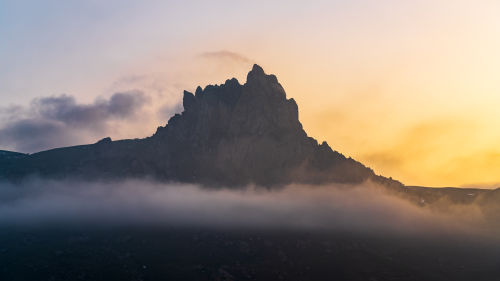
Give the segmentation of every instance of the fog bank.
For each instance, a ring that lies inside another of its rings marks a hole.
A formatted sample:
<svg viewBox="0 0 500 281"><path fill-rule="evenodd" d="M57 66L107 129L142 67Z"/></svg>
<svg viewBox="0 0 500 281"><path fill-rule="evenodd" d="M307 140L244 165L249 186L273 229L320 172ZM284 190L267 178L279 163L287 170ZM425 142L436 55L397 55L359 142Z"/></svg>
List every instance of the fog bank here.
<svg viewBox="0 0 500 281"><path fill-rule="evenodd" d="M253 186L239 191L225 188L211 189L195 185L181 184L167 184L144 180L130 180L119 182L99 182L30 180L20 184L0 183L0 224L12 224L23 225L55 223L130 224L150 224L219 227L226 228L301 229L308 230L413 234L421 235L481 234L487 224L475 206L450 208L451 212L443 213L420 207L402 199L386 194L380 186L370 183L355 186L349 185L310 186L293 184L277 190L269 190Z"/></svg>

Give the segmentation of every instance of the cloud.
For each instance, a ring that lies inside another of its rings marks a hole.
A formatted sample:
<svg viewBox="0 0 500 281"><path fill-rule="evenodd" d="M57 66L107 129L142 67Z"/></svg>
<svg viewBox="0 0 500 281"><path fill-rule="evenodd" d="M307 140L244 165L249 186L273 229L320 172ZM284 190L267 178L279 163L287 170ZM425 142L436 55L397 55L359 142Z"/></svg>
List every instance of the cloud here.
<svg viewBox="0 0 500 281"><path fill-rule="evenodd" d="M204 52L200 54L199 53L199 57L207 59L228 60L236 62L247 63L252 63L252 60L240 54L233 52L225 50L220 51Z"/></svg>
<svg viewBox="0 0 500 281"><path fill-rule="evenodd" d="M33 152L41 149L54 147L60 144L71 143L76 141L75 136L73 136L73 130L67 128L65 124L61 122L53 120L37 119L31 118L33 119L23 119L12 122L0 129L0 144L8 147L12 147L17 150L25 152Z"/></svg>
<svg viewBox="0 0 500 281"><path fill-rule="evenodd" d="M99 126L104 121L110 118L126 118L132 116L146 101L145 95L142 92L135 91L124 93L117 93L111 96L109 100L99 99L91 104L77 104L75 98L67 95L63 95L56 97L50 97L38 98L32 101L31 106L31 110L37 113L38 116L51 120L56 120L68 124L79 126Z"/></svg>
<svg viewBox="0 0 500 281"><path fill-rule="evenodd" d="M197 185L177 184L167 184L143 180L130 180L118 182L87 182L66 180L56 181L31 179L20 184L0 183L0 224L16 223L18 225L28 224L62 223L123 224L139 224L197 226L223 228L242 228L282 230L291 229L304 229L312 231L342 231L366 233L386 233L410 235L476 235L477 224L482 220L477 213L469 212L469 217L456 215L464 212L437 213L417 206L397 197L384 193L380 187L371 183L359 185L337 185L313 186L293 184L277 190L252 187L243 190L219 189L208 189Z"/></svg>
<svg viewBox="0 0 500 281"><path fill-rule="evenodd" d="M74 97L67 95L37 98L32 101L29 106L23 107L18 106L6 108L1 111L4 125L0 129L0 145L24 152L33 152L54 147L78 143L90 136L102 134L108 129L109 121L116 120L124 120L134 117L148 101L148 97L138 90L113 94L109 99L100 98L89 104L78 104Z"/></svg>

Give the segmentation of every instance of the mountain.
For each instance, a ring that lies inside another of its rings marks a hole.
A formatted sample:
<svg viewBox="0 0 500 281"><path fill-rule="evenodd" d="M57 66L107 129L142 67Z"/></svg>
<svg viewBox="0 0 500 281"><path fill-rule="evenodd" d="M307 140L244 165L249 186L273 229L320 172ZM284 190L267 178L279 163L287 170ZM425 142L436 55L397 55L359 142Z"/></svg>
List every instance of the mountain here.
<svg viewBox="0 0 500 281"><path fill-rule="evenodd" d="M331 149L326 142L320 144L306 134L298 118L298 106L293 98L287 99L285 91L274 75L267 75L260 66L255 65L248 74L246 83L242 85L234 77L221 85L210 85L204 88L198 87L194 94L185 90L183 100L184 111L172 117L164 127L159 127L151 138L113 141L108 137L94 144L53 149L28 155L6 152L0 155L0 178L17 179L32 175L54 178L69 177L98 178L151 177L161 180L232 186L255 184L267 186L286 184L291 182L306 183L359 183L370 180L392 186L402 186L399 182L377 175L368 167Z"/></svg>
<svg viewBox="0 0 500 281"><path fill-rule="evenodd" d="M487 216L495 218L500 210L500 190L449 188L437 188L406 186L395 180L378 175L368 167L331 149L326 142L320 144L305 132L299 120L298 107L293 98L288 99L284 90L274 75L267 75L260 66L254 65L243 85L233 78L220 85L209 85L204 88L198 87L194 93L184 91L183 103L184 111L171 117L166 125L158 128L152 136L142 139L133 139L113 141L108 137L93 144L60 148L29 154L5 151L0 151L0 180L18 181L30 176L56 179L65 178L103 180L110 180L130 178L151 178L162 181L170 181L237 188L250 184L271 187L294 183L317 184L333 183L356 184L371 181L385 186L388 191L421 206L435 206L442 209L444 203L454 205L477 204Z"/></svg>

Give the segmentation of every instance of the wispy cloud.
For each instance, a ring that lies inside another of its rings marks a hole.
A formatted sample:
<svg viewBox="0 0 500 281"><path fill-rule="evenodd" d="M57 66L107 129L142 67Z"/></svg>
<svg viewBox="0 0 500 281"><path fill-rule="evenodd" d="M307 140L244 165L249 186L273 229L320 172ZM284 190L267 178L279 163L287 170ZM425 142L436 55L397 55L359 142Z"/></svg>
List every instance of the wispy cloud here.
<svg viewBox="0 0 500 281"><path fill-rule="evenodd" d="M229 60L237 62L247 63L251 63L253 61L252 60L243 55L242 55L238 53L225 50L222 50L218 51L204 52L200 54L199 53L199 57L208 59Z"/></svg>

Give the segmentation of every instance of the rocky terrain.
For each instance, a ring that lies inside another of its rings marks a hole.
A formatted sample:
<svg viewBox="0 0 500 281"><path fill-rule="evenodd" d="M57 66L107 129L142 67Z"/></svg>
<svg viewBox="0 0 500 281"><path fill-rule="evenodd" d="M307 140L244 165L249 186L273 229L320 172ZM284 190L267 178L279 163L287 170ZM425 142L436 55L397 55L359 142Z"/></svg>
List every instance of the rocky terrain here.
<svg viewBox="0 0 500 281"><path fill-rule="evenodd" d="M421 281L458 280L495 281L500 273L500 254L498 246L467 239L444 237L437 239L385 236L300 232L224 231L211 229L147 228L124 227L109 229L85 227L71 229L63 228L25 229L21 230L1 229L0 238L0 279L13 281L38 280L224 280L318 280L361 281Z"/></svg>
<svg viewBox="0 0 500 281"><path fill-rule="evenodd" d="M308 137L299 120L297 103L292 99L287 99L285 91L274 75L267 75L260 66L255 65L248 74L246 83L242 85L234 78L221 85L210 85L204 88L198 87L195 93L184 92L183 103L184 111L172 117L166 126L158 128L155 134L148 138L116 141L106 138L94 144L54 149L28 155L9 153L0 154L0 178L17 179L32 175L55 178L67 177L102 178L151 177L161 180L201 183L211 185L238 186L253 184L267 186L287 184L292 182L307 183L359 183L370 180L392 186L401 186L399 182L376 175L370 168L331 149L326 142L319 144L315 139Z"/></svg>

